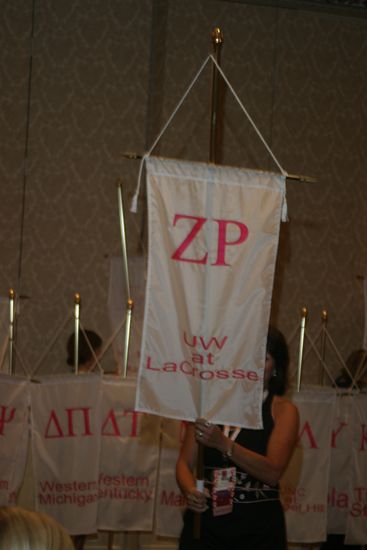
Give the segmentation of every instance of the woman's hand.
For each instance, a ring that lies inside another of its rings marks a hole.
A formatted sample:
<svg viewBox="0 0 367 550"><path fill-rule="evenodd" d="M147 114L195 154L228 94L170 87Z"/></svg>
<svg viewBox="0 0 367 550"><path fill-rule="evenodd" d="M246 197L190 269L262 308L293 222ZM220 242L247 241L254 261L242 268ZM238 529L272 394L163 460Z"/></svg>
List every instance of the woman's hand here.
<svg viewBox="0 0 367 550"><path fill-rule="evenodd" d="M194 512L201 513L205 512L208 508L207 501L207 495L204 493L194 488L186 494L187 504L188 509Z"/></svg>
<svg viewBox="0 0 367 550"><path fill-rule="evenodd" d="M224 453L228 450L228 439L223 433L221 429L217 426L202 418L198 418L195 422L195 437L197 442L202 444L206 446L214 448Z"/></svg>

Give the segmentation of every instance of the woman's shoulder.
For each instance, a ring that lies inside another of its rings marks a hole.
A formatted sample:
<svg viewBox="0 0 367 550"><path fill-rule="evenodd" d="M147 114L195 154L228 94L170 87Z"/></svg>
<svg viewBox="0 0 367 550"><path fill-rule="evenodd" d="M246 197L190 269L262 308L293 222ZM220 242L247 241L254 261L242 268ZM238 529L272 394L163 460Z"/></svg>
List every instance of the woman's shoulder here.
<svg viewBox="0 0 367 550"><path fill-rule="evenodd" d="M273 414L274 418L278 417L282 417L285 415L293 417L298 421L299 415L298 410L296 406L293 402L286 398L278 395L274 395L273 400Z"/></svg>

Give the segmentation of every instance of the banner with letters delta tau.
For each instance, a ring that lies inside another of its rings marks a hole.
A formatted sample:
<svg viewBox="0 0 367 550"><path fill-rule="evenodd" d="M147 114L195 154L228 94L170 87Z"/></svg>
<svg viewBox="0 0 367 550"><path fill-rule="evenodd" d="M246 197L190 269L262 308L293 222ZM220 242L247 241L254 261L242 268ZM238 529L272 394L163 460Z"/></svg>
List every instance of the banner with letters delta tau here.
<svg viewBox="0 0 367 550"><path fill-rule="evenodd" d="M201 415L214 422L256 428L261 428L261 409L266 343L281 215L285 191L285 177L276 174L205 164L149 157L147 161L147 185L149 224L148 270L142 343L136 405L137 409L171 418L192 420Z"/></svg>

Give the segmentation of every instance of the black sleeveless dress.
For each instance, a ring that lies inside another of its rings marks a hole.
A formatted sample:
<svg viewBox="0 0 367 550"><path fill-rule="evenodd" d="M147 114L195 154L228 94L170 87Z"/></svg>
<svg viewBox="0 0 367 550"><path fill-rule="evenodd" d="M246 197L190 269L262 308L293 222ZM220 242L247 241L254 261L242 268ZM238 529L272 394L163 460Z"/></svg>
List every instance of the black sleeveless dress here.
<svg viewBox="0 0 367 550"><path fill-rule="evenodd" d="M180 537L179 550L286 550L287 546L284 514L279 498L279 487L271 487L247 474L244 470L236 467L236 483L232 513L214 518L210 498L208 502L209 509L201 515L201 530L200 540L193 540L193 523L194 515L190 510L186 511L184 518L184 527ZM271 413L272 396L268 395L263 404L262 412L263 422L263 430L242 429L236 439L236 443L262 455L266 454L267 444L274 425ZM205 447L204 452L205 484L210 493L214 469L236 466L231 463L217 450Z"/></svg>

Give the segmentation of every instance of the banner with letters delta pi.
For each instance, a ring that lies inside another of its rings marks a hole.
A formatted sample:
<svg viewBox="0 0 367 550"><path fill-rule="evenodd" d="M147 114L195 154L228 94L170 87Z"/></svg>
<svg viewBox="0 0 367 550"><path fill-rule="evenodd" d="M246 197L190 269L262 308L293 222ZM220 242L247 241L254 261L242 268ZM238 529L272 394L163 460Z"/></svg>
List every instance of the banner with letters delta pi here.
<svg viewBox="0 0 367 550"><path fill-rule="evenodd" d="M191 420L201 415L214 422L256 428L262 427L261 410L266 343L281 216L285 191L285 177L274 174L208 164L153 158L147 158L147 183L149 227L148 271L143 331L136 406L138 410L173 418Z"/></svg>
<svg viewBox="0 0 367 550"><path fill-rule="evenodd" d="M94 374L84 374L80 376L70 375L41 377L39 383L31 385L32 437L32 452L34 471L36 509L54 517L73 535L94 533L97 529L101 432L101 377Z"/></svg>

